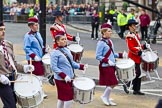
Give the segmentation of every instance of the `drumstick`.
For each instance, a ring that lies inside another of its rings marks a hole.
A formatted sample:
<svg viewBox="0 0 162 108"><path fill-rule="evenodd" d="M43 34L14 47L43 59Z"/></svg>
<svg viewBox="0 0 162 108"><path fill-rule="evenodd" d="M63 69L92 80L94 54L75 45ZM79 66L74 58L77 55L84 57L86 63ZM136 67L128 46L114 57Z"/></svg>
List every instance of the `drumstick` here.
<svg viewBox="0 0 162 108"><path fill-rule="evenodd" d="M32 80L32 71L30 71L30 72L31 82ZM30 65L32 65L32 58L30 58Z"/></svg>
<svg viewBox="0 0 162 108"><path fill-rule="evenodd" d="M22 83L29 82L27 81L16 80L14 81L10 81L10 83L16 83L17 82Z"/></svg>
<svg viewBox="0 0 162 108"><path fill-rule="evenodd" d="M77 35L79 38L79 33L77 31ZM79 43L80 39L79 41L78 39L78 45Z"/></svg>
<svg viewBox="0 0 162 108"><path fill-rule="evenodd" d="M152 53L152 49L150 48L149 49ZM146 44L147 44L146 40L145 43Z"/></svg>

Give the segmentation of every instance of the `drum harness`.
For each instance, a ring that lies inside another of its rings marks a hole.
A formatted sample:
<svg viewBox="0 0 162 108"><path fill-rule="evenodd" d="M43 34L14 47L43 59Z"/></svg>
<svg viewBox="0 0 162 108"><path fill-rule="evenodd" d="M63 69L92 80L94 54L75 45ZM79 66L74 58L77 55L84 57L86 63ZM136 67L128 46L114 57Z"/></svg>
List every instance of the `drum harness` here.
<svg viewBox="0 0 162 108"><path fill-rule="evenodd" d="M62 49L58 48L55 50L58 50L64 54L69 62L71 66L74 76L75 79L76 76L74 72L74 68L72 67L72 63L69 57Z"/></svg>

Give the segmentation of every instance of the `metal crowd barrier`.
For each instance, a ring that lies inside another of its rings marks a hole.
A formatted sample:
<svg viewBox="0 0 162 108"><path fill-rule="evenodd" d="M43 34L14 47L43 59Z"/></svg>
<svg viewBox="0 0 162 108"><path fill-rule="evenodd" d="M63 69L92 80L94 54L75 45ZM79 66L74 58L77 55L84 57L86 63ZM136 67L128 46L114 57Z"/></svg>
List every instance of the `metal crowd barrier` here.
<svg viewBox="0 0 162 108"><path fill-rule="evenodd" d="M86 24L90 24L91 22L91 16L81 15L77 15L75 16L68 16L68 23L73 23Z"/></svg>
<svg viewBox="0 0 162 108"><path fill-rule="evenodd" d="M73 23L86 24L90 24L91 22L91 16L81 15L78 15L74 16L64 16L63 21L65 23ZM28 17L27 13L26 15L16 15L12 16L8 14L3 14L3 18L5 22L11 22L22 23L26 23L28 18ZM46 23L49 24L53 24L54 22L55 17L51 15L46 15Z"/></svg>

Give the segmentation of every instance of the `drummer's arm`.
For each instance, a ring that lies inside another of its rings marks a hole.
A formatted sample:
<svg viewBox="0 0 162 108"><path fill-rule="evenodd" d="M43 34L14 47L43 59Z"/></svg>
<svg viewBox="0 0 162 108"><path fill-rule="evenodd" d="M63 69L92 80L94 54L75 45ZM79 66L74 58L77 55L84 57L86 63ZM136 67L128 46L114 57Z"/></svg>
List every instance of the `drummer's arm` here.
<svg viewBox="0 0 162 108"><path fill-rule="evenodd" d="M123 54L121 53L115 53L114 56L116 58L123 58Z"/></svg>
<svg viewBox="0 0 162 108"><path fill-rule="evenodd" d="M70 34L66 33L66 36L69 41L76 41L75 36L71 36Z"/></svg>
<svg viewBox="0 0 162 108"><path fill-rule="evenodd" d="M84 70L84 64L80 64L74 61L72 61L72 67L75 69Z"/></svg>
<svg viewBox="0 0 162 108"><path fill-rule="evenodd" d="M136 55L138 55L138 53L140 50L138 47L134 46L134 40L130 38L128 38L126 39L128 48L130 51L131 52Z"/></svg>

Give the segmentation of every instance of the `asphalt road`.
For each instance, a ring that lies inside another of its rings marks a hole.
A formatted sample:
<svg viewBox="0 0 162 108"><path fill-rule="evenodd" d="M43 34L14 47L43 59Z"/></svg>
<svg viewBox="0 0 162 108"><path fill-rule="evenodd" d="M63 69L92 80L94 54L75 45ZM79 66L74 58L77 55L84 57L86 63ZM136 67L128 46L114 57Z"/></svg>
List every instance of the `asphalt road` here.
<svg viewBox="0 0 162 108"><path fill-rule="evenodd" d="M83 56L81 62L84 63L88 63L92 69L89 69L89 71L87 74L92 77L98 77L96 73L98 72L98 70L97 65L98 67L98 62L95 58L95 52L97 40L91 40L90 35L92 33L84 31L72 28L73 27L68 26L67 29L68 33L75 35L79 32L81 40L80 43L84 48ZM23 39L24 35L29 29L27 25L28 24L16 23L5 23L6 27L6 39L12 41L14 45L15 50L16 58L17 61L22 63L26 63L26 62L23 49ZM142 82L142 91L149 95L144 96L146 97L146 99L154 100L154 102L158 100L160 98L162 98L162 83L161 79L159 80L151 80L150 82L148 78L147 80ZM121 39L115 34L113 34L112 39L113 42L115 47L116 52L123 52L124 50L127 51L127 47L125 42L126 41ZM158 55L160 59L159 62L159 66L157 70L158 70L160 77L162 77L162 72L161 74L162 68L162 64L161 60L162 54L162 43L160 42L156 43L158 44L151 44L151 48L158 51ZM49 30L50 25L47 24L46 31L47 31L46 38L46 43L52 47L52 39ZM115 87L116 91L114 91L120 94L123 90L121 86ZM156 77L154 72L152 72L151 75L152 76ZM85 25L82 25L83 29ZM102 86L100 89L103 90ZM143 108L145 107L140 107Z"/></svg>

